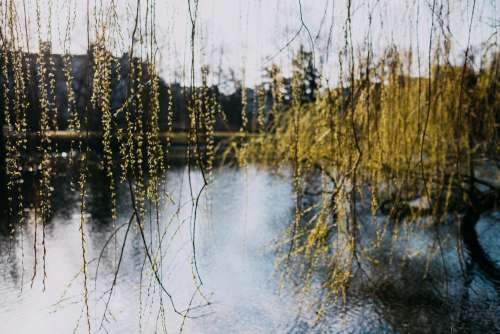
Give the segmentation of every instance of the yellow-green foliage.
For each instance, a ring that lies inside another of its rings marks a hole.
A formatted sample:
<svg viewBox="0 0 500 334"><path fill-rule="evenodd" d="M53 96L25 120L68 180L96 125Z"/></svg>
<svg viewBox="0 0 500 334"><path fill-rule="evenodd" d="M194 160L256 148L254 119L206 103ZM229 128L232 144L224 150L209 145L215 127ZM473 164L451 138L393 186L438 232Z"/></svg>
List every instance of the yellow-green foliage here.
<svg viewBox="0 0 500 334"><path fill-rule="evenodd" d="M373 221L384 203L392 203L388 213L395 218L404 218L410 222L423 214L431 214L437 222L467 195L467 185L463 182L473 174L475 160L498 156L498 113L499 53L486 55L481 69L473 71L468 64L459 67L440 63L437 57L431 68L430 77L413 77L409 72L411 57L403 57L395 49L386 52L378 62L367 65L363 59L347 80L346 87L323 88L314 101L301 103L297 97L302 94L296 83L303 80L297 67L292 78L292 102L286 105L274 94L274 114L271 130L258 136L252 137L239 154L252 161L275 168L292 167L294 188L298 199L302 198L311 176L318 175L327 180L327 186L322 186L322 199L313 203L317 208L301 208L301 203L297 203L296 217L290 232L291 248L285 250L288 259L284 263L306 278L310 278L310 271L318 265L327 265L330 269L325 285L335 292L344 292L352 275L353 263L359 255L368 254L358 244L359 217L365 213L356 205L367 197ZM420 198L424 204L422 208L411 209L408 205L409 200ZM319 212L310 219L303 219L309 209ZM290 262L290 257L302 260ZM378 245L380 240L374 240L373 245Z"/></svg>

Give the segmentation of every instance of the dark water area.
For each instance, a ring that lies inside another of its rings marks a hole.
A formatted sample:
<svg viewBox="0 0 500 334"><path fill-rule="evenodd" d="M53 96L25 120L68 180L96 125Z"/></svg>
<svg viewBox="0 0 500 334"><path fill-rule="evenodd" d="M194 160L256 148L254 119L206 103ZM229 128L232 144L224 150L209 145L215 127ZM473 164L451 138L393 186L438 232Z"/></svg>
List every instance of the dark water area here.
<svg viewBox="0 0 500 334"><path fill-rule="evenodd" d="M381 246L369 254L380 259L377 266L360 263L366 272L355 275L347 300L325 300L326 290L321 284L322 273L318 273L306 294L299 285L282 279L282 269L276 263L287 227L293 221L294 199L291 180L285 171L279 174L250 165L244 169L221 167L214 172L213 184L204 191L199 203L194 227L192 192L197 194L202 184L201 172L174 163L164 178L169 197L161 203L158 223L147 206L144 224L146 238L154 250L161 243L161 252L156 253L161 282L171 295L178 311L192 307L191 319L184 319L174 312L166 294L161 291L147 261L140 230L132 226L125 244L123 258L105 321L103 316L129 219L132 214L127 184L118 185L118 219L111 220L109 191L99 159L95 157L89 161L88 193L85 220L87 268L91 328L93 333L177 333L181 329L185 333L500 333L500 300L498 288L464 253L466 268L461 268L457 251L458 231L452 219L437 230L425 219L413 224L389 225ZM35 227L35 211L26 208L26 222L11 235L3 234L0 239L0 333L86 333L80 225L80 198L76 186L77 171L70 165L68 154L61 154L55 159L53 217L46 227L45 288L43 276L43 248L40 223ZM476 229L481 243L491 259L500 266L500 212L492 212L481 217ZM23 187L27 204L35 201L33 189L36 164L25 167ZM387 219L381 215L375 224L367 215L361 222L362 238L368 240ZM193 230L196 248L196 269L193 255ZM203 283L200 287L195 268ZM112 237L117 227L116 241ZM440 236L441 248L436 242Z"/></svg>

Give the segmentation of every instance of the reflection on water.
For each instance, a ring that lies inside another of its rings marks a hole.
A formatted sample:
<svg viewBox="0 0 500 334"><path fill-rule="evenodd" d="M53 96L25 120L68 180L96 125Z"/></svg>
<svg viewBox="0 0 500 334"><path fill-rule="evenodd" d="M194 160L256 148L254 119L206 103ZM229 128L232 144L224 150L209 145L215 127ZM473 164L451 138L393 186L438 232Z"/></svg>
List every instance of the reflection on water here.
<svg viewBox="0 0 500 334"><path fill-rule="evenodd" d="M175 167L168 173L167 187L172 198L162 205L159 226L153 216L147 215L145 223L147 241L156 246L161 239L162 249L154 255L159 264L161 280L172 297L177 309L182 311L192 306L191 319L184 319L173 312L167 296L161 292L145 256L142 239L137 228L131 228L106 320L102 321L109 290L112 283L121 245L131 213L126 188L119 188L119 218L115 225L109 220L109 202L105 186L97 173L89 181L89 203L86 224L91 322L93 332L132 333L178 332L181 327L184 333L293 333L494 332L500 330L498 321L500 317L498 292L481 275L475 275L464 285L454 246L456 242L452 228L441 232L449 237L443 242L446 270L439 266L439 261L433 260L426 264L425 252L437 250L426 246L434 244L431 230L412 226L416 231L411 238L404 238L404 233L386 249L380 248L381 263L378 269L370 269L369 280L360 276L345 306L334 301L322 305L320 319L316 302L323 293L318 282L307 297L297 293L285 283L281 288L280 272L275 268L276 246L294 212L292 188L288 179L251 167L246 170L225 168L215 172L213 185L204 194L197 213L195 234L197 266L203 285L199 288L193 263L193 225L191 188L195 194L201 185L201 176L194 170L189 181L187 167ZM30 219L14 240L2 237L0 250L0 333L83 333L87 331L83 299L82 253L79 229L79 209L78 194L70 188L72 170L61 162L55 182L55 215L46 232L46 285L43 291L42 248L40 234L37 240L36 276L31 287L35 258L33 249L35 234L33 213L28 214ZM491 246L493 257L499 254L495 242L500 234L496 215L481 221L477 229L488 231L482 242ZM115 226L119 227L116 240L109 239ZM98 274L95 269L102 251ZM422 268L428 268L431 274L425 275ZM364 234L374 233L367 226Z"/></svg>

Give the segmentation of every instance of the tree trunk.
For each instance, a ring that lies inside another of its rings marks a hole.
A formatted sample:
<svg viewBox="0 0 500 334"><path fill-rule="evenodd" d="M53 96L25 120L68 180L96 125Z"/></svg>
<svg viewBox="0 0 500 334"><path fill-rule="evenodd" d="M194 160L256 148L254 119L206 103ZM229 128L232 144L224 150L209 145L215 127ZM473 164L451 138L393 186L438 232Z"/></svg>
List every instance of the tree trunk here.
<svg viewBox="0 0 500 334"><path fill-rule="evenodd" d="M461 236L472 262L477 265L479 269L484 275L488 279L492 282L496 290L500 293L500 270L495 263L489 256L482 246L475 228L480 218L481 214L494 208L498 198L496 193L490 193L480 198L476 196L471 196L471 203L467 208L461 224Z"/></svg>

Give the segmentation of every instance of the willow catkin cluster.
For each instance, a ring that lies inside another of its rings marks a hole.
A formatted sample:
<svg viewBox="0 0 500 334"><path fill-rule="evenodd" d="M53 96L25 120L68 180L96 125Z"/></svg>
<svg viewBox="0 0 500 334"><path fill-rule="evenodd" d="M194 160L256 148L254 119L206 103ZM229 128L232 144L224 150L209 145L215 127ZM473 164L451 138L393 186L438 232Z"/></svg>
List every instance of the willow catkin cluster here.
<svg viewBox="0 0 500 334"><path fill-rule="evenodd" d="M139 214L143 216L145 211L146 192L143 166L144 162L144 147L145 141L144 136L145 132L144 123L144 78L143 63L136 64L137 70L136 75L133 79L136 81L131 85L136 87L135 95L133 92L132 105L135 111L134 124L134 130L135 134L134 137L136 141L135 146L136 151L133 153L136 158L135 174L135 179L136 193L135 193Z"/></svg>
<svg viewBox="0 0 500 334"><path fill-rule="evenodd" d="M124 127L120 127L118 131L120 146L121 178L122 182L124 182L131 176L133 176L133 171L136 165L135 150L135 144L134 135L136 130L132 112L132 108L136 98L134 83L133 83L136 73L136 69L135 62L131 59L129 59L129 71L127 79L129 87L126 101L124 103L119 109L117 113L123 113L124 117Z"/></svg>
<svg viewBox="0 0 500 334"><path fill-rule="evenodd" d="M166 120L166 133L164 143L162 149L164 160L164 172L166 172L169 166L168 162L166 158L169 157L169 152L171 144L171 136L170 134L173 130L173 96L172 89L171 85L167 85L167 97Z"/></svg>
<svg viewBox="0 0 500 334"><path fill-rule="evenodd" d="M6 155L6 175L9 179L7 181L7 194L9 206L9 215L13 216L13 209L14 205L13 200L13 190L15 181L16 165L16 161L13 150L12 140L8 137L6 141L7 146ZM9 131L13 131L13 125L11 113L11 109L9 95L9 91L8 80L4 79L2 85L4 105L4 117L6 126ZM2 75L5 79L9 77L8 67L10 62L8 50L5 46L2 50Z"/></svg>
<svg viewBox="0 0 500 334"><path fill-rule="evenodd" d="M24 220L24 215L23 210L24 204L24 200L22 188L23 179L22 178L23 164L25 160L25 154L27 150L27 112L29 105L27 101L25 76L29 77L29 66L23 53L19 50L14 59L14 86L15 84L14 93L15 97L14 102L14 111L16 116L15 123L15 129L16 137L14 145L16 164L15 168L17 171L16 176L14 177L17 188L17 218L20 222L21 227Z"/></svg>
<svg viewBox="0 0 500 334"><path fill-rule="evenodd" d="M258 132L260 132L264 131L265 127L265 115L267 103L267 92L264 84L262 84L258 86L256 97L257 111L257 128Z"/></svg>
<svg viewBox="0 0 500 334"><path fill-rule="evenodd" d="M148 127L147 134L147 150L148 172L148 185L147 194L149 199L156 203L159 201L160 187L161 179L166 171L160 135L160 127L159 123L160 109L159 84L159 78L154 67L154 63L148 63L148 71L151 82L151 87L149 93L150 106Z"/></svg>
<svg viewBox="0 0 500 334"><path fill-rule="evenodd" d="M9 226L12 236L15 232L14 225L17 214L16 206L18 205L16 199L17 188L16 185L17 181L19 178L19 171L18 160L16 156L15 145L15 137L13 138L7 138L6 143L7 147L6 152L6 164L5 168L6 172L6 176L8 177L7 184L7 196L9 207ZM9 111L6 107L5 113L6 111L5 121L7 128L12 131L14 127L11 120L11 116L6 116Z"/></svg>
<svg viewBox="0 0 500 334"><path fill-rule="evenodd" d="M246 80L246 72L244 68L243 73L243 78L241 82L241 125L239 131L241 135L240 153L238 156L238 162L239 166L244 168L247 167L247 158L246 154L247 150L247 146L248 144L243 135L249 130L248 110L249 104L247 91Z"/></svg>
<svg viewBox="0 0 500 334"><path fill-rule="evenodd" d="M50 137L51 126L55 125L52 118L57 116L54 104L55 94L53 90L54 84L54 75L50 69L51 59L50 48L50 44L46 43L40 43L39 50L37 57L37 66L38 88L40 108L39 135L39 144L37 149L41 156L38 169L40 173L39 183L37 186L37 196L39 200L40 217L42 224L43 267L44 270L43 277L44 284L46 275L45 270L46 251L45 240L45 228L52 214L52 194L54 190L53 183L52 141ZM36 250L36 242L34 246ZM34 272L36 275L36 268Z"/></svg>
<svg viewBox="0 0 500 334"><path fill-rule="evenodd" d="M302 88L305 78L302 72L302 66L303 61L301 52L297 58L293 59L293 70L291 88L291 104L292 122L291 147L291 160L293 168L292 182L295 195L295 212L294 221L292 225L290 252L292 252L295 242L295 238L303 215L302 204L302 181L301 176L302 172L301 157L302 153L301 148L301 142L300 138L301 134L301 125L302 103L301 99L304 92Z"/></svg>
<svg viewBox="0 0 500 334"><path fill-rule="evenodd" d="M210 89L208 85L208 79L209 71L208 67L203 67L202 70L201 104L201 113L202 128L204 132L205 156L206 176L209 183L212 181L215 158L215 124L217 109L220 107L215 94Z"/></svg>
<svg viewBox="0 0 500 334"><path fill-rule="evenodd" d="M271 80L272 104L271 110L269 116L272 118L276 117L278 112L278 108L282 105L283 101L283 80L280 69L277 65L273 64L270 69L269 73Z"/></svg>
<svg viewBox="0 0 500 334"><path fill-rule="evenodd" d="M188 117L187 121L188 125L188 140L187 158L189 162L196 162L197 167L201 170L204 183L209 184L211 177L215 159L215 115L221 109L215 94L208 85L208 81L209 69L205 65L201 70L201 79L202 83L200 87L191 87L189 100L187 108L188 112Z"/></svg>
<svg viewBox="0 0 500 334"><path fill-rule="evenodd" d="M198 167L205 168L205 161L204 157L203 146L205 138L205 129L204 124L208 98L208 87L206 82L208 74L208 68L202 68L202 86L198 88L199 87L194 87L194 99L193 106L194 108L193 113L192 126L194 131L193 136L194 141L193 143L194 153L196 158L198 162Z"/></svg>
<svg viewBox="0 0 500 334"><path fill-rule="evenodd" d="M114 125L113 116L111 108L111 89L113 58L110 52L106 48L103 38L100 42L96 43L93 52L93 85L91 101L95 111L99 110L101 114L103 154L103 164L107 180L109 183L109 191L111 202L111 215L113 220L117 219L116 204L117 200L113 159L113 149L112 149Z"/></svg>
<svg viewBox="0 0 500 334"><path fill-rule="evenodd" d="M79 114L77 109L75 92L73 88L73 78L72 67L73 57L69 53L65 53L63 57L63 67L64 77L67 93L67 113L69 116L68 126L68 130L79 133L81 129L81 118ZM74 148L75 140L72 139L70 146L72 152ZM81 149L81 144L79 139L78 142L78 149Z"/></svg>

